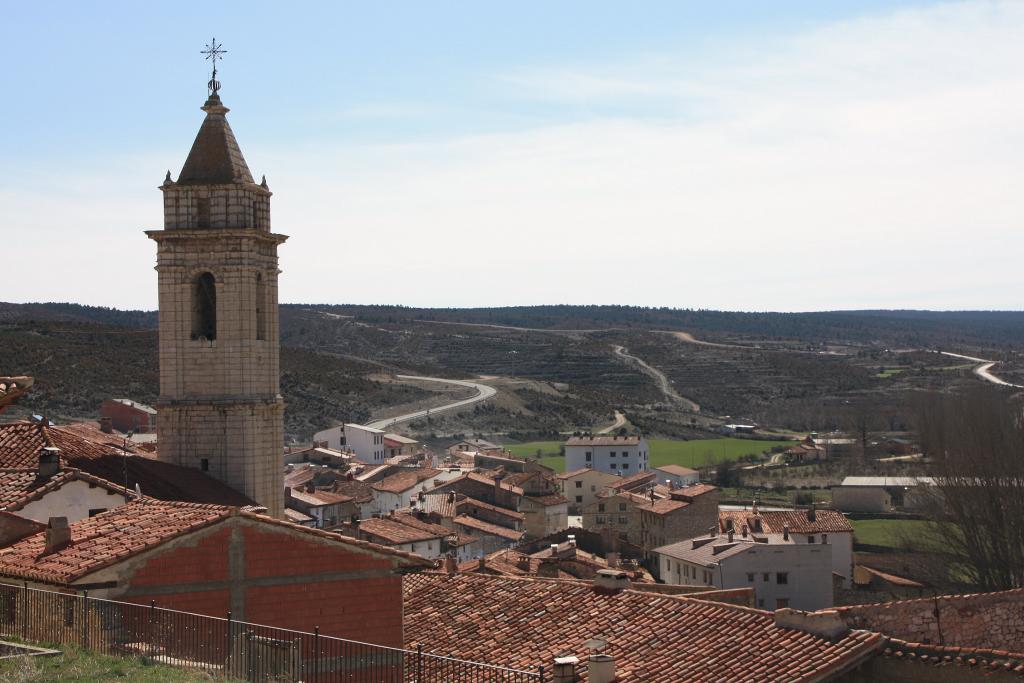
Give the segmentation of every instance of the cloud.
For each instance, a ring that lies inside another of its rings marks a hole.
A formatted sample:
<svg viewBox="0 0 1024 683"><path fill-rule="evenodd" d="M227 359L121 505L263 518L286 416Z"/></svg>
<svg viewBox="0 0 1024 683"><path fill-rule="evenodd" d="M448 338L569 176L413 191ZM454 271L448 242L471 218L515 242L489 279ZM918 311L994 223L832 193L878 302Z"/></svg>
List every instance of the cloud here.
<svg viewBox="0 0 1024 683"><path fill-rule="evenodd" d="M619 303L757 310L800 310L871 307L1020 308L1018 260L1024 246L1024 208L1017 198L1024 139L1024 78L1016 67L1024 61L1024 3L970 2L905 10L810 28L799 34L719 44L715 52L627 56L615 63L500 72L485 81L503 92L489 104L535 122L492 134L452 135L410 144L357 144L324 140L317 148L241 143L255 173L267 169L274 197L274 229L293 236L282 248L281 300L451 306L547 303ZM19 195L0 198L9 219L30 208L43 221L73 220L74 203L44 208ZM122 202L137 224L160 211L158 197L140 194ZM96 201L83 202L94 226L110 217ZM141 294L121 291L106 302L137 305ZM149 280L145 295L152 306L156 281L139 267L131 275ZM153 247L134 233L132 255ZM102 201L118 204L113 184Z"/></svg>

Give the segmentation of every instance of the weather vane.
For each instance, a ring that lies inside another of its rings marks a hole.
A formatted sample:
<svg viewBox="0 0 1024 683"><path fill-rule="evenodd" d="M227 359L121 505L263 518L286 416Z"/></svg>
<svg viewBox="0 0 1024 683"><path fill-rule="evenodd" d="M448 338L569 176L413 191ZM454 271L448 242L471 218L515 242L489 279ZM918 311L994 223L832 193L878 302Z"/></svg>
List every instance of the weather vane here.
<svg viewBox="0 0 1024 683"><path fill-rule="evenodd" d="M217 43L213 37L201 54L206 55L206 59L211 61L213 66L211 79L208 84L209 91L211 96L217 95L220 88L220 84L217 80L217 71L216 64L218 59L223 59L222 55L228 51L221 49L221 44Z"/></svg>

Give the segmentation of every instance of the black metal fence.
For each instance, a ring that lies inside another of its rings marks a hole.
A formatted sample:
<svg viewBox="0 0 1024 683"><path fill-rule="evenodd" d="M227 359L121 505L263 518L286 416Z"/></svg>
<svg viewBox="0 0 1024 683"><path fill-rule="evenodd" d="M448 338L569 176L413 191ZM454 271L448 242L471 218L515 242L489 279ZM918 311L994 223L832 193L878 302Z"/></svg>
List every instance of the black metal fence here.
<svg viewBox="0 0 1024 683"><path fill-rule="evenodd" d="M0 634L38 643L75 646L108 655L143 657L159 663L205 671L215 676L258 682L357 683L545 683L545 669L517 670L453 658L424 651L388 647L322 635L318 631L302 632L233 620L230 615L220 618L146 605L93 598L85 594L68 594L0 583Z"/></svg>

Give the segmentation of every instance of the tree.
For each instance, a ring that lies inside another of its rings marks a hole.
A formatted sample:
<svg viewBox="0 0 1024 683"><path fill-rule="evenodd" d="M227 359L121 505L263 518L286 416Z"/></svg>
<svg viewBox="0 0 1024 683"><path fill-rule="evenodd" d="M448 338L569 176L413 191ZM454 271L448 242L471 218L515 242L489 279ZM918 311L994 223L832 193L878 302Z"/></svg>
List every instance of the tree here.
<svg viewBox="0 0 1024 683"><path fill-rule="evenodd" d="M983 590L1000 590L1024 587L1024 420L1020 406L999 389L979 387L962 395L929 394L921 401L918 412L922 450L931 461L935 484L928 498L928 517L932 520L933 546L946 549L966 578Z"/></svg>

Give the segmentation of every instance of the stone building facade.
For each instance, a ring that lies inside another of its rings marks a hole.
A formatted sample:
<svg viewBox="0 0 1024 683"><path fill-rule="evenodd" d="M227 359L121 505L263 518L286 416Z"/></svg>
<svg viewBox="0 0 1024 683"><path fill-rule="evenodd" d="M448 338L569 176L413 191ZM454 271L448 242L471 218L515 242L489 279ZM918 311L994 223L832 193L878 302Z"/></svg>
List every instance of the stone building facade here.
<svg viewBox="0 0 1024 683"><path fill-rule="evenodd" d="M167 176L161 188L164 201L164 229L146 232L158 244L160 396L158 400L160 459L203 470L258 502L274 517L283 515L283 472L281 466L284 403L279 390L278 247L287 237L270 233L269 190L265 181L255 184L226 119L227 110L215 91L202 108L207 114L177 181Z"/></svg>

